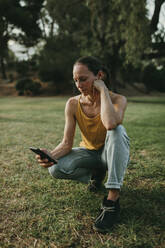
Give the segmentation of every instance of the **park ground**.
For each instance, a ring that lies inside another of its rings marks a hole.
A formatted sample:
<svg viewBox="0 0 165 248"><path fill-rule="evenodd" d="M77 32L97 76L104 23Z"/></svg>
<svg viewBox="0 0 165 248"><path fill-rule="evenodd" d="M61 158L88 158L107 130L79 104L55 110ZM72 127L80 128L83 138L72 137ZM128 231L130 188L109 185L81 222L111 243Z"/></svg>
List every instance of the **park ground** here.
<svg viewBox="0 0 165 248"><path fill-rule="evenodd" d="M125 117L124 124L131 141L131 155L120 197L121 209L121 215L119 223L112 232L105 235L100 234L94 231L92 226L103 198L106 193L104 187L96 194L87 191L87 186L76 182L65 180L55 180L49 176L47 169L43 169L37 164L33 154L29 150L29 146L44 147L51 149L60 142L63 133L64 121L64 107L68 97L0 97L0 159L1 163L0 170L0 247L5 248L22 247L35 247L40 248L44 247L57 248L151 248L165 248L165 159L164 155L165 147L165 96L154 96L128 97L128 105ZM74 146L79 145L80 135L77 128Z"/></svg>

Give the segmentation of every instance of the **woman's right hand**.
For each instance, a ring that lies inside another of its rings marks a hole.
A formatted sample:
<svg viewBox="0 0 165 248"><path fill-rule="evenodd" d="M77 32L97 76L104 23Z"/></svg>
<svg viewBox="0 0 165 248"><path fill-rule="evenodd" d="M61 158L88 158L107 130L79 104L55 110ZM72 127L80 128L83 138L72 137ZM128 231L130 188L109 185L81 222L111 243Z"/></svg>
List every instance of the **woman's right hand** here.
<svg viewBox="0 0 165 248"><path fill-rule="evenodd" d="M36 158L41 167L47 168L52 166L54 163L53 162L49 162L47 158L45 159L46 158L43 159L42 160L40 155L36 155ZM49 155L51 157L52 157L50 153L51 152L49 152L45 149L40 149Z"/></svg>

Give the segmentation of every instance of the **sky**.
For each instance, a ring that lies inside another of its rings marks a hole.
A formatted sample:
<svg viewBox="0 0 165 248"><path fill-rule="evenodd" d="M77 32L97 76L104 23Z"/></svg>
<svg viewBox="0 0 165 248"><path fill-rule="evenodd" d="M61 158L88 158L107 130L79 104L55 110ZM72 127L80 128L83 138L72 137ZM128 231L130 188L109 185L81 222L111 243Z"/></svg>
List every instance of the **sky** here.
<svg viewBox="0 0 165 248"><path fill-rule="evenodd" d="M26 60L34 54L36 53L36 49L35 48L31 48L27 49L19 44L11 40L10 40L8 44L11 51L12 50L14 52L16 57L20 60ZM159 21L159 27L163 26L165 29L165 2L162 6ZM154 8L154 0L147 0L147 3L148 15L149 18L150 20L153 14ZM18 31L16 28L15 30L16 34Z"/></svg>

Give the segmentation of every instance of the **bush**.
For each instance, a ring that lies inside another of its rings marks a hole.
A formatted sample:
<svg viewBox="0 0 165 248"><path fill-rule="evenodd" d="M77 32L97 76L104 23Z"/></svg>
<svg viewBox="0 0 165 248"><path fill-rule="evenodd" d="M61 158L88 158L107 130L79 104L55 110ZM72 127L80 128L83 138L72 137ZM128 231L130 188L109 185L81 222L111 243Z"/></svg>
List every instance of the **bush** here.
<svg viewBox="0 0 165 248"><path fill-rule="evenodd" d="M149 91L154 90L160 91L161 92L165 92L165 70L163 69L159 70L153 65L151 64L146 67L145 68L143 72L142 80L143 82L146 86Z"/></svg>
<svg viewBox="0 0 165 248"><path fill-rule="evenodd" d="M41 85L40 83L32 80L33 79L27 78L23 78L25 79L21 79L17 81L16 86L16 90L17 90L19 95L38 95L40 93Z"/></svg>
<svg viewBox="0 0 165 248"><path fill-rule="evenodd" d="M27 61L18 61L17 63L16 61L16 65L15 63L17 73L23 76L24 75L26 75L26 77L29 71L29 62Z"/></svg>

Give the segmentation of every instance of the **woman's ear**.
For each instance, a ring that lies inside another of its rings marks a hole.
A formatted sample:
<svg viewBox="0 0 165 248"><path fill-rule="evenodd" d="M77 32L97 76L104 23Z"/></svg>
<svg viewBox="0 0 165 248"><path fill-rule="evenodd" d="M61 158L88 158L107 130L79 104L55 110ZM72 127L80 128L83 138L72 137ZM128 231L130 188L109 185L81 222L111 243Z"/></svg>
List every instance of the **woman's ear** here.
<svg viewBox="0 0 165 248"><path fill-rule="evenodd" d="M105 73L101 70L100 70L97 75L98 79L104 80L105 76Z"/></svg>

